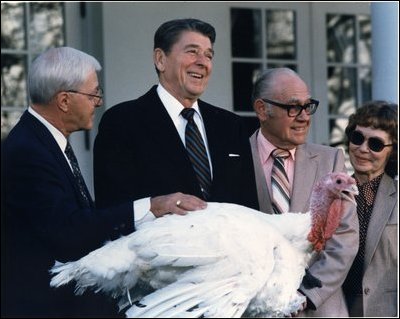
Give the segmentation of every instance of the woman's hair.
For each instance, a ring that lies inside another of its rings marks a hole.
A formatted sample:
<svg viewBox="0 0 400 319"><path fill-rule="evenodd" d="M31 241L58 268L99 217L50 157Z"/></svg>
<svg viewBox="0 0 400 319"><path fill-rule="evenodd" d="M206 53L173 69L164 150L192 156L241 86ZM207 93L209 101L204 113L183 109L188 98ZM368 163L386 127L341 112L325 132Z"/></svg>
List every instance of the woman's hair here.
<svg viewBox="0 0 400 319"><path fill-rule="evenodd" d="M345 131L347 139L346 142L347 148L349 144L349 138L351 134L355 129L357 125L364 127L371 127L375 129L379 129L385 131L389 136L393 144L393 149L388 162L385 168L385 172L393 178L398 174L398 169L397 165L398 161L397 157L398 151L398 105L390 102L379 100L371 101L364 103L361 107L356 110L356 112L349 117L349 121Z"/></svg>
<svg viewBox="0 0 400 319"><path fill-rule="evenodd" d="M79 50L69 47L58 47L49 49L37 57L33 62L28 75L28 89L31 102L41 104L48 104L58 92L73 90L78 90L80 86L84 83L91 72L100 71L101 67L98 61L93 57Z"/></svg>

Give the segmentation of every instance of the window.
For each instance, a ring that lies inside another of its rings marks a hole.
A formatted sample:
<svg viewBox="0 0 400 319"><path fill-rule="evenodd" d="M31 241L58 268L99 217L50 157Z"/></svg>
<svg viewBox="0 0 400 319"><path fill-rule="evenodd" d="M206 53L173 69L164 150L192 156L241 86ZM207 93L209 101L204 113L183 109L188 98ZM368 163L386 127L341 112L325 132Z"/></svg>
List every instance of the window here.
<svg viewBox="0 0 400 319"><path fill-rule="evenodd" d="M254 115L251 100L251 94L253 85L256 79L262 70L268 68L285 66L297 71L298 57L296 43L296 13L294 10L280 9L263 9L231 8L230 14L231 20L231 47L232 63L233 97L234 111L244 114L249 111L251 115Z"/></svg>
<svg viewBox="0 0 400 319"><path fill-rule="evenodd" d="M343 147L345 128L350 114L364 102L371 99L372 86L371 71L371 35L370 4L366 3L339 4L333 3L296 3L292 2L280 3L273 2L260 4L252 8L247 5L237 5L230 9L231 37L231 54L233 110L249 119L255 117L251 103L251 93L253 84L261 70L272 67L288 67L296 71L309 86L311 95L320 101L320 106L313 118L309 138L310 142L334 146ZM252 123L252 128L258 127L258 121Z"/></svg>
<svg viewBox="0 0 400 319"><path fill-rule="evenodd" d="M1 140L5 137L16 123L28 105L27 84L27 72L32 61L35 57L47 48L64 45L64 8L62 3L32 3L14 2L1 4L1 106Z"/></svg>
<svg viewBox="0 0 400 319"><path fill-rule="evenodd" d="M329 144L333 146L343 146L344 130L347 125L348 120L348 116L355 112L356 108L366 101L371 99L371 25L369 16L361 15L333 14L326 14L327 57L327 83L329 118Z"/></svg>

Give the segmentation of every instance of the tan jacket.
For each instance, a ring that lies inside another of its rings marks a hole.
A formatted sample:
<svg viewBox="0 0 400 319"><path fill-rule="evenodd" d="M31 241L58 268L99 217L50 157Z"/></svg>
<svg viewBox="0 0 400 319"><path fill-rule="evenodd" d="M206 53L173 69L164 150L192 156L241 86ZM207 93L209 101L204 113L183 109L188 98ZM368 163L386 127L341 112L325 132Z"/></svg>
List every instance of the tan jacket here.
<svg viewBox="0 0 400 319"><path fill-rule="evenodd" d="M363 314L367 317L397 317L397 289L398 279L397 275L398 267L398 211L397 182L385 174L381 180L375 200L367 233L365 250L364 273L362 285L363 291Z"/></svg>
<svg viewBox="0 0 400 319"><path fill-rule="evenodd" d="M340 225L331 239L327 241L325 249L310 262L309 269L310 273L321 280L322 288L307 289L300 287L315 306L316 310L308 310L300 315L303 316L328 317L326 316L341 317L348 315L347 309L341 286L349 270L358 250L359 241L358 228L358 221L355 205L349 203L343 215ZM329 172L345 171L344 154L340 149L314 144L307 143L297 147L295 158L295 165L291 199L290 212L305 212L309 210L311 192L314 184ZM266 213L272 213L271 199L267 187L259 156L256 139L259 129L250 137L255 172L258 197L260 210Z"/></svg>

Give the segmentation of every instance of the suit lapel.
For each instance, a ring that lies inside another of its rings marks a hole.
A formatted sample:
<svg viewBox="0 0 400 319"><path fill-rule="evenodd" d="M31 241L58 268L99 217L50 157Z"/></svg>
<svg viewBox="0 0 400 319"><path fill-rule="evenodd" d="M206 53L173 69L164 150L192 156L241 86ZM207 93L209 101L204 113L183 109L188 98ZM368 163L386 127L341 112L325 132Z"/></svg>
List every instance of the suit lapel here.
<svg viewBox="0 0 400 319"><path fill-rule="evenodd" d="M310 200L312 190L313 186L316 181L316 176L318 168L318 164L319 156L317 153L311 153L307 147L307 144L299 145L296 151L295 159L294 178L292 190L291 199L290 211L305 212L309 210Z"/></svg>
<svg viewBox="0 0 400 319"><path fill-rule="evenodd" d="M176 171L177 179L188 181L190 185L197 185L197 178L187 155L186 149L179 135L173 122L158 95L155 86L148 93L141 104L146 105L146 108L143 114L142 120L146 125L146 137L153 146L156 153L161 155L165 163L165 167L169 167L168 163L170 163L172 167L179 167L179 170Z"/></svg>
<svg viewBox="0 0 400 319"><path fill-rule="evenodd" d="M219 124L217 119L218 117L215 113L216 111L208 107L200 100L198 100L199 109L203 119L203 123L205 128L207 140L211 158L213 160L212 154L217 153L220 148L220 144L224 140L218 135L217 130ZM214 162L213 165L214 167Z"/></svg>
<svg viewBox="0 0 400 319"><path fill-rule="evenodd" d="M259 153L257 142L257 136L259 133L259 128L250 138L251 149L252 153L255 175L257 191L258 200L260 211L267 213L272 213L272 208L271 201L267 185L261 163Z"/></svg>
<svg viewBox="0 0 400 319"><path fill-rule="evenodd" d="M54 138L47 128L43 124L27 111L26 112L26 119L28 124L31 128L33 133L32 134L37 136L40 141L45 147L46 149L50 150L55 157L57 162L61 164L64 169L70 173L69 176L72 182L74 179L72 172L65 157L64 156L59 146Z"/></svg>
<svg viewBox="0 0 400 319"><path fill-rule="evenodd" d="M33 115L26 111L21 119L22 120L26 121L27 125L31 128L32 134L38 137L38 139L44 146L47 149L52 153L55 158L55 162L59 163L62 167L61 169L66 173L69 180L78 194L80 193L80 191L68 162L56 141L53 136L47 128L37 119ZM92 199L90 195L89 198L90 204L93 208L94 204ZM88 195L90 194L85 183L86 191Z"/></svg>
<svg viewBox="0 0 400 319"><path fill-rule="evenodd" d="M294 179L292 189L290 211L295 212L307 212L309 209L310 201L309 203L313 186L316 181L318 166L319 155L310 152L307 147L307 144L299 145L296 151L296 155L294 173ZM259 157L257 142L257 135L259 131L258 129L250 138L255 174L258 198L260 210L268 213L272 211L271 200L261 163ZM307 171L307 175L303 173Z"/></svg>
<svg viewBox="0 0 400 319"><path fill-rule="evenodd" d="M186 155L186 150L182 142L174 124L167 111L161 101L155 89L153 93L148 97L149 101L143 102L147 105L146 109L147 113L143 118L143 122L147 124L147 136L157 150L166 155L164 159L174 162L181 161ZM174 151L170 152L172 148Z"/></svg>
<svg viewBox="0 0 400 319"><path fill-rule="evenodd" d="M207 106L205 103L200 100L198 100L199 109L203 120L207 142L209 154L208 155L212 165L212 175L211 194L214 194L214 190L217 186L222 180L219 178L222 172L226 169L223 163L224 155L220 154L223 148L221 144L224 143L224 139L221 136L221 132L217 129L220 127L220 123L218 122L218 118L221 118L217 115L218 110Z"/></svg>
<svg viewBox="0 0 400 319"><path fill-rule="evenodd" d="M384 174L380 183L376 197L370 221L368 228L367 233L364 264L365 268L368 266L377 247L379 240L392 212L393 212L396 201L396 189L391 178L385 174Z"/></svg>

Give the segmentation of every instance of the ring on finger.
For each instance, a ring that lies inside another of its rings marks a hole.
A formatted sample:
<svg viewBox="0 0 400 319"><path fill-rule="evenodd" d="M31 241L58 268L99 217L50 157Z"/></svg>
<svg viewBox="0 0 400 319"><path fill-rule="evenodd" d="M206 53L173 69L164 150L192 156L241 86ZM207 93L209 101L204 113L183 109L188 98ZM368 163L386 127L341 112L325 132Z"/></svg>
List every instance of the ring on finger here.
<svg viewBox="0 0 400 319"><path fill-rule="evenodd" d="M177 206L179 207L181 203L181 200L177 200L176 205Z"/></svg>

